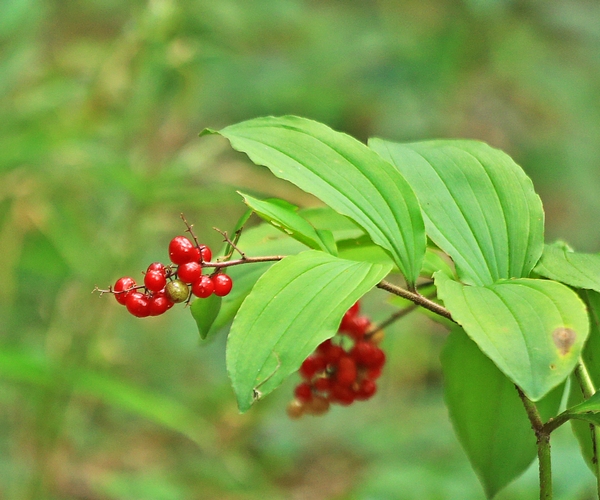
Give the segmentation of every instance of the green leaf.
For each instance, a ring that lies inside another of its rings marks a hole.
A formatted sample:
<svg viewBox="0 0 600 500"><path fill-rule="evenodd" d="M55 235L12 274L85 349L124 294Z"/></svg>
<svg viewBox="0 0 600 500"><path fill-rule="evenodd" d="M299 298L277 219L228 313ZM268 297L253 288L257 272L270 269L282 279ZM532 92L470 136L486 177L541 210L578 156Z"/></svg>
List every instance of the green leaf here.
<svg viewBox="0 0 600 500"><path fill-rule="evenodd" d="M259 280L240 308L231 328L227 344L226 358L228 370L240 411L247 411L255 400L275 389L285 378L298 369L303 361L323 341L335 335L343 315L355 302L378 283L389 271L391 266L355 262L337 258L322 252L311 250L286 258L272 266Z"/></svg>
<svg viewBox="0 0 600 500"><path fill-rule="evenodd" d="M192 302L190 309L192 316L196 322L201 339L206 339L219 313L221 306L222 298L213 294L206 298L198 298Z"/></svg>
<svg viewBox="0 0 600 500"><path fill-rule="evenodd" d="M400 144L373 138L368 144L383 157L395 165L412 186L422 206L428 236L454 260L461 281L477 285L488 285L505 278L527 277L542 253L544 214L540 198L534 191L532 183L522 170L509 156L483 143L463 140L445 140Z"/></svg>
<svg viewBox="0 0 600 500"><path fill-rule="evenodd" d="M336 211L349 217L357 223L370 235L374 242L388 251L409 283L414 284L419 274L426 244L423 220L418 202L410 186L399 171L366 146L349 136L335 131L320 123L297 117L277 117L258 118L227 127L217 132L209 130L202 133L218 133L228 139L234 149L246 153L254 163L268 167L276 176L289 181L306 191L316 196Z"/></svg>
<svg viewBox="0 0 600 500"><path fill-rule="evenodd" d="M450 333L441 356L444 379L444 390L445 400L454 429L472 465L480 480L488 498L492 497L527 469L536 456L536 439L525 411L514 384L485 356L461 328L455 326ZM565 386L560 386L536 405L545 419L556 415Z"/></svg>
<svg viewBox="0 0 600 500"><path fill-rule="evenodd" d="M454 271L449 263L443 257L441 253L433 249L428 247L425 256L421 273L422 276L431 277L438 271L442 272L451 278L455 277Z"/></svg>
<svg viewBox="0 0 600 500"><path fill-rule="evenodd" d="M505 280L489 286L465 286L438 272L434 276L439 298L443 301L455 321L463 327L468 335L505 375L521 388L531 401L536 401L565 380L575 367L589 331L588 319L585 306L576 293L558 282L542 280L526 279Z"/></svg>
<svg viewBox="0 0 600 500"><path fill-rule="evenodd" d="M328 244L325 244L320 235L312 225L296 212L297 207L281 200L260 200L238 191L239 194L244 198L244 202L258 215L266 221L289 236L299 241L308 247L313 249L326 251L335 255L338 251L331 252L330 250L335 248L335 243L332 236L327 236L327 233L322 233L328 240Z"/></svg>
<svg viewBox="0 0 600 500"><path fill-rule="evenodd" d="M534 271L541 276L555 280L577 288L588 289L594 290L600 293L600 254L590 254L574 252L561 242L553 245L545 245L543 254Z"/></svg>
<svg viewBox="0 0 600 500"><path fill-rule="evenodd" d="M219 314L212 327L213 331L217 331L223 327L232 320L245 298L250 292L261 275L272 266L274 262L267 262L229 267L228 273L234 284L230 293L223 298ZM307 250L307 247L296 240L290 238L269 224L261 224L243 231L239 244L241 249L249 256L280 255L291 255Z"/></svg>

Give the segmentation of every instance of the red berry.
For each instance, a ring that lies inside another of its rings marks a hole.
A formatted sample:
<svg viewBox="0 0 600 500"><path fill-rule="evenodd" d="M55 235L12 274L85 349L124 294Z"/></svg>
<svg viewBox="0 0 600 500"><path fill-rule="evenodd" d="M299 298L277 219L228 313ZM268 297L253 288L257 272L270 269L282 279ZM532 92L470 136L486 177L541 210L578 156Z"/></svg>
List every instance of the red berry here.
<svg viewBox="0 0 600 500"><path fill-rule="evenodd" d="M158 292L153 295L150 300L150 316L157 316L162 314L172 307L174 304L165 294L164 292Z"/></svg>
<svg viewBox="0 0 600 500"><path fill-rule="evenodd" d="M369 368L367 372L367 378L373 381L377 379L381 376L382 370L382 368Z"/></svg>
<svg viewBox="0 0 600 500"><path fill-rule="evenodd" d="M301 376L308 380L312 379L317 372L323 371L326 367L326 363L323 357L314 355L305 359L301 366L299 370Z"/></svg>
<svg viewBox="0 0 600 500"><path fill-rule="evenodd" d="M202 271L201 265L197 262L188 262L179 266L177 272L178 278L187 283L192 283L199 279L201 275Z"/></svg>
<svg viewBox="0 0 600 500"><path fill-rule="evenodd" d="M327 350L323 355L325 362L329 365L336 365L339 361L346 353L344 349L340 345L331 344Z"/></svg>
<svg viewBox="0 0 600 500"><path fill-rule="evenodd" d="M214 285L212 279L207 275L201 275L192 285L192 293L198 297L202 298L206 298L210 296L214 291Z"/></svg>
<svg viewBox="0 0 600 500"><path fill-rule="evenodd" d="M312 390L310 384L303 382L298 385L295 390L294 393L297 399L301 401L307 402L312 399Z"/></svg>
<svg viewBox="0 0 600 500"><path fill-rule="evenodd" d="M190 240L183 236L177 236L170 241L169 248L169 256L172 262L179 265L192 261L196 255L195 252L195 248Z"/></svg>
<svg viewBox="0 0 600 500"><path fill-rule="evenodd" d="M129 312L133 315L137 317L144 317L149 316L150 312L150 300L148 296L139 292L130 292L127 298L126 304L125 304Z"/></svg>
<svg viewBox="0 0 600 500"><path fill-rule="evenodd" d="M345 406L350 404L355 400L355 395L351 388L346 386L341 385L336 383L332 385L331 390L331 400Z"/></svg>
<svg viewBox="0 0 600 500"><path fill-rule="evenodd" d="M212 280L214 285L214 292L217 296L221 296L221 297L225 296L229 294L232 288L232 281L230 277L225 274L219 273L212 276Z"/></svg>
<svg viewBox="0 0 600 500"><path fill-rule="evenodd" d="M356 317L360 309L360 305L358 301L344 314L340 325L339 330L343 331L347 331L351 327L352 319Z"/></svg>
<svg viewBox="0 0 600 500"><path fill-rule="evenodd" d="M313 383L313 387L316 391L321 392L327 392L331 389L332 383L331 379L328 377L321 377L316 379Z"/></svg>
<svg viewBox="0 0 600 500"><path fill-rule="evenodd" d="M366 341L358 341L351 351L351 355L358 364L370 368L382 368L386 361L385 353L378 347Z"/></svg>
<svg viewBox="0 0 600 500"><path fill-rule="evenodd" d="M159 262L154 262L148 266L147 272L152 271L158 271L165 272L165 265Z"/></svg>
<svg viewBox="0 0 600 500"><path fill-rule="evenodd" d="M122 292L126 290L130 289L136 286L136 283L134 279L130 277L123 277L118 279L113 288L113 292ZM120 304L125 305L127 298L132 292L126 292L124 293L115 293L115 298Z"/></svg>
<svg viewBox="0 0 600 500"><path fill-rule="evenodd" d="M360 384L357 391L355 393L355 399L360 400L366 400L372 397L377 391L377 387L376 383L368 379L364 379Z"/></svg>
<svg viewBox="0 0 600 500"><path fill-rule="evenodd" d="M166 279L164 271L152 270L146 273L144 277L144 284L147 289L153 292L161 291L165 287L166 283Z"/></svg>
<svg viewBox="0 0 600 500"><path fill-rule="evenodd" d="M349 356L343 356L339 361L337 366L337 370L335 374L335 379L338 384L344 386L348 387L352 385L356 380L357 374L357 369L356 364L353 359Z"/></svg>
<svg viewBox="0 0 600 500"><path fill-rule="evenodd" d="M204 262L210 262L212 258L212 253L209 247L204 245L200 247L201 257L202 257L201 261Z"/></svg>
<svg viewBox="0 0 600 500"><path fill-rule="evenodd" d="M369 319L365 316L356 316L348 320L347 324L344 326L344 330L348 335L356 340L360 340L365 334L370 327L371 323Z"/></svg>

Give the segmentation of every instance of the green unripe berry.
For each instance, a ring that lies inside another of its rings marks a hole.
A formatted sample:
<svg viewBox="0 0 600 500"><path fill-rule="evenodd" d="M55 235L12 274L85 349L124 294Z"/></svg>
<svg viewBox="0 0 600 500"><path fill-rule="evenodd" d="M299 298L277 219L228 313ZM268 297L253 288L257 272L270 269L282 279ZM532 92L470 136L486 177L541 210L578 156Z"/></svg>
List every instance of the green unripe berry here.
<svg viewBox="0 0 600 500"><path fill-rule="evenodd" d="M165 294L172 302L176 303L180 303L186 301L189 295L189 288L187 284L181 280L177 279L168 283L165 287Z"/></svg>

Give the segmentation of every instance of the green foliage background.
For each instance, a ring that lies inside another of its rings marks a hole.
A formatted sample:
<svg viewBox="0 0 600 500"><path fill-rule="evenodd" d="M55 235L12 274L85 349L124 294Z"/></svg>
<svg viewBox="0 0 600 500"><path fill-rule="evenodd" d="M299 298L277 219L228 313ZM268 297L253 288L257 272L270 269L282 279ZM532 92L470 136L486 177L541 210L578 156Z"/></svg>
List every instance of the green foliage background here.
<svg viewBox="0 0 600 500"><path fill-rule="evenodd" d="M508 152L532 177L546 208L548 242L561 236L582 252L599 250L600 122L600 6L585 0L413 0L403 1L273 0L101 1L3 0L0 4L0 248L3 269L0 302L0 497L9 500L66 499L410 499L480 499L484 495L451 429L442 403L439 354L446 333L417 315L390 329L385 344L390 356L379 395L371 402L335 409L326 416L290 423L283 412L295 381L291 381L244 416L239 416L224 368L224 333L208 346L200 346L192 317L180 307L161 318L139 320L131 317L111 298L89 294L95 285L106 286L120 276L140 273L151 261L167 259L167 242L183 229L177 215L184 211L204 241L217 249L221 238L211 227L231 228L245 208L235 190L284 198L304 207L315 201L232 152L224 139L196 136L206 126L217 128L259 115L296 114L316 119L363 140L374 135L400 141L452 136L481 139ZM557 499L589 499L592 479L567 428L554 438ZM499 499L533 498L538 485L535 469L500 494ZM377 291L364 304L374 318L384 318L391 308Z"/></svg>

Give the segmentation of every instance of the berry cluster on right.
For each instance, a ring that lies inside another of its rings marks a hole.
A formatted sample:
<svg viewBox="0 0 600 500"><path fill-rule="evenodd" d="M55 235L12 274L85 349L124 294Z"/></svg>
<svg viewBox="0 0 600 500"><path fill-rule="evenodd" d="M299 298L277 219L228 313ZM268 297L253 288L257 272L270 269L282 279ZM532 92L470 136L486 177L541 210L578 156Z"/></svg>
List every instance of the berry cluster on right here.
<svg viewBox="0 0 600 500"><path fill-rule="evenodd" d="M336 336L321 343L313 354L304 361L298 371L303 380L296 386L294 393L295 397L288 405L287 412L290 418L299 418L305 414L320 415L327 412L331 404L349 405L356 401L369 400L377 391L376 381L380 376L386 360L385 353L377 346L383 338L383 333L380 329L370 334L372 324L368 317L359 314L360 304L357 302L345 313Z"/></svg>

